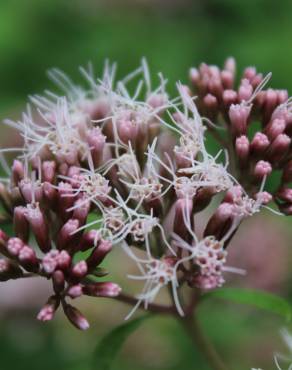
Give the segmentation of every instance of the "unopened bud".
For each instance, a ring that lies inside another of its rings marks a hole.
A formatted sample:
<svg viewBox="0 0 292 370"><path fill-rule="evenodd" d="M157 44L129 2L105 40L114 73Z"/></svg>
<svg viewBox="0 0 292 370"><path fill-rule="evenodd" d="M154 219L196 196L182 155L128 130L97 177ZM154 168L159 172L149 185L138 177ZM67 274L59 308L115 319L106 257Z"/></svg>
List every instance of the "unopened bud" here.
<svg viewBox="0 0 292 370"><path fill-rule="evenodd" d="M67 317L72 324L78 329L82 330L86 330L89 328L89 324L85 317L83 316L81 312L74 307L68 304L67 304L65 305L64 306L64 311Z"/></svg>
<svg viewBox="0 0 292 370"><path fill-rule="evenodd" d="M259 179L261 179L264 177L270 175L272 171L272 167L270 163L266 161L261 160L256 163L254 170L254 176Z"/></svg>
<svg viewBox="0 0 292 370"><path fill-rule="evenodd" d="M110 282L97 282L97 283L85 285L83 289L83 293L90 296L99 297L115 297L119 295L121 291L121 290L120 286L114 283Z"/></svg>
<svg viewBox="0 0 292 370"><path fill-rule="evenodd" d="M26 213L26 208L21 206L19 206L14 208L13 220L13 224L15 233L15 235L25 242L27 242L29 238L29 224L25 215Z"/></svg>
<svg viewBox="0 0 292 370"><path fill-rule="evenodd" d="M49 321L53 319L56 311L58 308L60 303L60 299L55 296L51 296L45 306L41 309L37 316L37 319L44 322Z"/></svg>
<svg viewBox="0 0 292 370"><path fill-rule="evenodd" d="M99 243L97 247L95 247L91 254L86 261L87 262L88 270L91 271L103 261L107 254L111 251L112 247L112 245L110 241L102 239Z"/></svg>

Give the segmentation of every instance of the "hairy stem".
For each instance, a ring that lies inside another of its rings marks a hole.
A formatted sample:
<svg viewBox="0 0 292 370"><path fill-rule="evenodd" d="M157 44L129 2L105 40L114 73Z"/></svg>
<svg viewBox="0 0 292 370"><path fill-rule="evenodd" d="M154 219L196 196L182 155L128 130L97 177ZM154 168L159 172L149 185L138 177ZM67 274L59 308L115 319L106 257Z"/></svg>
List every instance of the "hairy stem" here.
<svg viewBox="0 0 292 370"><path fill-rule="evenodd" d="M192 314L179 319L185 330L194 344L205 357L209 365L212 370L227 370L227 368L222 360L219 356L215 349L205 336L200 327L196 318Z"/></svg>

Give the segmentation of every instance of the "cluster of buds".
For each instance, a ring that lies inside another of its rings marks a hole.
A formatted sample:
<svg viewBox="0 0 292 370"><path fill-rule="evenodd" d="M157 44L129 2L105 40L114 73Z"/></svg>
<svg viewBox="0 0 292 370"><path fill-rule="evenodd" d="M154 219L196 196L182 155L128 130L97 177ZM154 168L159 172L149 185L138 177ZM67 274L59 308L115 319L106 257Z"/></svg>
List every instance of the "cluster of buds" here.
<svg viewBox="0 0 292 370"><path fill-rule="evenodd" d="M264 90L267 80L250 68L246 70L238 92L233 90L234 62L228 59L224 71L204 65L190 73L198 95L198 109L189 88L178 83L178 97L171 100L166 91L166 80L159 74L159 86L153 89L147 64L144 59L140 67L122 80L115 82L115 67L106 65L102 78L95 78L91 70L81 70L89 85L86 89L77 85L59 70L53 70L49 74L63 92L59 95L47 91L44 96L31 96L31 105L20 121L5 120L6 124L18 130L23 140L22 148L4 148L2 152L17 152L17 157L10 165L1 157L8 176L0 185L0 197L3 207L2 220L11 221L14 227L14 236L1 231L0 237L0 281L35 276L51 280L53 293L37 316L40 321L52 320L58 307L62 306L66 316L78 329L87 329L88 321L68 301L84 295L99 297L119 297L121 289L117 284L99 279L108 273L99 265L112 249L121 248L139 267L141 275L129 275L132 279L146 281L131 313L143 303L146 309L164 286L171 286L177 311L183 316L184 310L180 303L178 291L186 283L192 288L204 291L222 286L225 272L243 273L241 269L225 266L228 244L243 220L259 211L274 199L283 213L291 214L291 190L288 186L292 178L291 150L290 146L291 122L290 103L284 91ZM195 219L219 194L223 200L208 221L201 239L197 236ZM264 191L265 181L273 169L283 169L281 184L273 195ZM215 157L207 151L205 133L209 130L225 145ZM255 115L262 120L263 130L255 134L250 143L247 130L251 120ZM217 131L217 121L224 123L230 135L223 140ZM138 77L138 82L132 95L130 88ZM135 250L144 251L144 256L138 255Z"/></svg>
<svg viewBox="0 0 292 370"><path fill-rule="evenodd" d="M292 147L291 143L292 137L292 116L291 101L288 97L287 90L264 89L272 75L270 73L265 77L253 67L246 68L240 78L239 86L235 86L236 74L236 65L234 59L230 58L225 61L223 69L213 65L201 64L198 69L194 68L190 69L191 91L198 97L197 101L199 112L213 122L225 131L225 135L220 135L218 130L210 126L210 130L228 150L233 159L234 171L240 184L251 191L265 178L271 175L273 171L281 171L281 178L279 183L273 191L273 198L279 207L280 211L288 215L292 215L292 194L288 184L292 182Z"/></svg>

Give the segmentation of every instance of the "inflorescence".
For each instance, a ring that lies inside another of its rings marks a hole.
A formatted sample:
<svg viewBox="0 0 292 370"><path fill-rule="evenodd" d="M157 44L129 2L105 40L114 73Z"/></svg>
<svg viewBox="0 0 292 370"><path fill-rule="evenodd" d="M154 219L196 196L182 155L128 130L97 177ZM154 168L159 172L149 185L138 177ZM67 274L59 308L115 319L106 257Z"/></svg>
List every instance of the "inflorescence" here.
<svg viewBox="0 0 292 370"><path fill-rule="evenodd" d="M264 207L275 213L292 215L292 151L291 147L292 127L292 103L286 90L265 89L271 75L262 76L252 67L246 68L240 81L239 86L235 88L235 61L229 58L222 69L204 64L190 71L190 87L177 83L178 97L171 100L166 90L166 79L159 73L159 85L153 89L147 63L143 60L140 67L121 81L115 82L115 66L106 64L102 78L95 78L91 69L80 69L88 84L87 89L77 85L59 70L53 69L49 74L61 91L60 95L48 91L42 96L32 96L27 110L17 122L6 120L6 124L18 131L24 143L21 148L6 148L2 150L1 162L8 175L0 185L0 195L3 207L2 222L12 220L14 228L13 237L1 230L0 239L0 281L35 276L51 280L53 293L36 318L43 321L52 320L59 305L73 325L83 330L90 326L84 316L71 304L71 300L86 295L94 297L117 297L122 293L119 284L103 280L108 273L100 266L105 257L115 248L120 248L137 264L140 274L127 276L145 283L131 314L141 305L145 308L152 303L163 287L170 286L177 312L184 316L184 308L180 299L180 288L185 284L199 292L221 287L225 281L225 272L244 273L241 269L226 266L227 246L243 220L257 213ZM211 204L212 199L218 204L200 236L196 226L196 217ZM270 192L265 191L266 179L275 171L281 172L279 184ZM222 148L216 155L210 154L206 138L210 132ZM10 151L18 156L10 167L3 156ZM279 212L267 205L272 202L277 204Z"/></svg>

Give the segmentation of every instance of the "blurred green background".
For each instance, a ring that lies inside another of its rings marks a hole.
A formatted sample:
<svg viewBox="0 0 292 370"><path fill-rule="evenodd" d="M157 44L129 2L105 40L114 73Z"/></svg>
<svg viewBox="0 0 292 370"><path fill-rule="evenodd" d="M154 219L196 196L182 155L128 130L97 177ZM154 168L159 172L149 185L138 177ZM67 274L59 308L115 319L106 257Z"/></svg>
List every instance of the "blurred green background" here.
<svg viewBox="0 0 292 370"><path fill-rule="evenodd" d="M292 81L292 0L286 0L124 0L0 0L0 118L17 117L26 104L28 94L40 92L51 85L44 72L49 68L57 66L78 79L78 66L91 61L100 72L105 58L118 62L118 76L128 73L137 66L142 56L147 56L152 72L162 71L169 79L169 90L174 93L174 84L176 80L187 81L188 69L203 61L221 65L226 57L232 55L237 59L239 70L248 65L256 65L261 72L273 71L272 86L279 88L288 88L291 93ZM41 324L32 319L46 298L46 287L24 285L18 289L8 284L0 289L0 348L1 370L49 370L54 369L87 370L93 348L102 335L123 319L127 309L121 305L100 300L83 302L83 308L93 324L89 333L79 333L58 315L56 322L45 325ZM232 368L238 370L249 369L253 366L273 370L272 355L273 349L281 349L278 330L284 323L272 315L221 302L209 302L200 307L200 318L208 334ZM145 323L127 343L113 369L132 370L189 370L208 370L207 365L182 332L178 324L169 319L158 317ZM264 248L255 253L254 269L264 288L292 297L292 291L289 287L289 244L291 234L288 227L278 226L274 217L258 218L255 234L269 224L276 228L265 237L270 249L267 253ZM242 233L239 242L244 246L250 242L250 230ZM265 238L257 235L258 244L265 244ZM289 226L289 220L280 220L282 224ZM264 274L273 272L273 279Z"/></svg>

